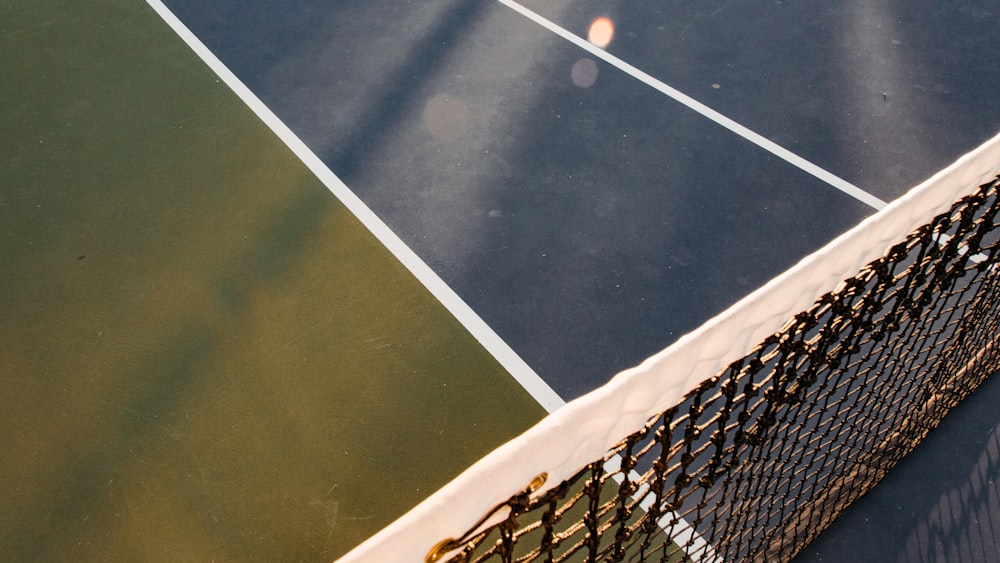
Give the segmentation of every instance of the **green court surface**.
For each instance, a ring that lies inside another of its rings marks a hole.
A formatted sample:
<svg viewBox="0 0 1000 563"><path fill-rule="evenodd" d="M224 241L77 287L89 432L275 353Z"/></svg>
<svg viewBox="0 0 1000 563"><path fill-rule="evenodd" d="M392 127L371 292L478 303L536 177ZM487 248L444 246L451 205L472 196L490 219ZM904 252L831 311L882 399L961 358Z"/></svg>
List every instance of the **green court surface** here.
<svg viewBox="0 0 1000 563"><path fill-rule="evenodd" d="M0 449L0 561L333 561L378 532L483 456L557 409L670 345L882 208L951 162L993 138L1000 126L992 97L999 83L1000 12L986 0L896 3L750 2L631 3L444 0L426 3L235 0L0 0ZM996 411L980 398L962 423L934 431L949 451L927 446L885 482L838 532L809 546L800 561L883 559L927 545L983 546L981 561L995 560L995 449L971 438L996 435ZM580 450L592 409L552 441L506 462L463 499L491 499L533 461L554 482L551 459L577 461L559 447ZM940 506L969 525L968 530L917 521ZM715 522L695 517L672 540L715 535ZM427 529L429 503L413 519L413 537L436 542L449 537ZM591 394L618 417L631 409ZM447 513L464 522L468 517L449 497ZM599 21L611 26L604 40L590 34ZM977 503L944 502L972 490ZM697 376L686 366L662 381ZM892 525L885 511L911 516ZM946 477L973 476L968 486ZM406 548L416 560L428 550Z"/></svg>
<svg viewBox="0 0 1000 563"><path fill-rule="evenodd" d="M0 179L0 380L4 389L0 419L0 561L165 561L332 560L380 529L482 455L543 417L544 411L142 0L86 2L0 1Z"/></svg>

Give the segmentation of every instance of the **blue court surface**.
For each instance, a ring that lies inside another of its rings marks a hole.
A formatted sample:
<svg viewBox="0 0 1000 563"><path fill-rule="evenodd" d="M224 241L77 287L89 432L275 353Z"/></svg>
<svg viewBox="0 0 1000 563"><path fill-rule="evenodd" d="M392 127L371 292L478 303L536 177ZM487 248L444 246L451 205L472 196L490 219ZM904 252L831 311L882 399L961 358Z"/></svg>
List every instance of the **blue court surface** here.
<svg viewBox="0 0 1000 563"><path fill-rule="evenodd" d="M91 11L57 1L0 3L0 46L5 53L0 168L9 183L0 195L2 351L10 414L2 416L0 481L11 491L0 524L0 560L332 560L373 534L479 457L550 412L662 349L1000 131L1000 7L986 0L941 2L700 1L275 1L112 0ZM962 409L967 425L942 427L941 433L981 429L944 454L914 453L926 463L987 468L976 474L977 521L992 522L992 533L967 533L959 550L923 548L952 532L920 534L929 511L967 485L915 470L892 486L911 492L863 509L877 515L890 502L912 515L881 536L866 533L866 516L846 515L854 552L830 534L800 556L805 561L874 560L989 560L997 555L997 416L988 401Z"/></svg>
<svg viewBox="0 0 1000 563"><path fill-rule="evenodd" d="M989 86L1000 79L994 56L996 15L976 8L936 10L912 3L900 8L831 9L823 3L773 3L763 8L746 3L591 5L543 2L535 6L553 25L585 37L590 22L605 15L618 25L607 51L616 58L604 61L501 2L473 2L328 4L305 2L277 11L271 3L167 1L167 5L189 29L563 398L573 398L654 353L873 211L873 206L835 188L838 178L879 199L890 200L988 138L1000 127ZM817 170L784 161L741 130L733 131L634 77L633 66L812 163ZM595 75L577 86L572 73L583 66Z"/></svg>

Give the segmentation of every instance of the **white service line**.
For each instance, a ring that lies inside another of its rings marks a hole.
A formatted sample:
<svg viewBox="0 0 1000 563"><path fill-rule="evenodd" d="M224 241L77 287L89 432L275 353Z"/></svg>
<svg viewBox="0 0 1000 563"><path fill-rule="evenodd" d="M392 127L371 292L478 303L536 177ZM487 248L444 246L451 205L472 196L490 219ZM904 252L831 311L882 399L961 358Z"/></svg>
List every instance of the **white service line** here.
<svg viewBox="0 0 1000 563"><path fill-rule="evenodd" d="M553 412L566 403L501 337L366 205L231 71L159 0L146 1L180 37L257 116L280 138L317 177L445 307L507 370L546 411Z"/></svg>
<svg viewBox="0 0 1000 563"><path fill-rule="evenodd" d="M743 138L867 205L877 210L884 209L886 202L811 162L805 159L679 91L599 47L565 29L512 0L497 0L502 4L629 75L664 94Z"/></svg>

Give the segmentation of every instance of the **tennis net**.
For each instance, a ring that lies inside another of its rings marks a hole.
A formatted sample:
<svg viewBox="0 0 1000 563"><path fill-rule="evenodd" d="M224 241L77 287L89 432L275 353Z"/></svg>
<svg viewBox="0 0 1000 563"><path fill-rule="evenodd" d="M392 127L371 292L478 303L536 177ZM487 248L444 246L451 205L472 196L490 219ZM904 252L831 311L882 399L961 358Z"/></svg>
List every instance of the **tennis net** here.
<svg viewBox="0 0 1000 563"><path fill-rule="evenodd" d="M791 559L847 506L870 489L960 401L1000 367L1000 216L1000 139L999 135L642 365L617 375L609 384L573 402L483 459L412 511L346 556L344 561L770 561Z"/></svg>

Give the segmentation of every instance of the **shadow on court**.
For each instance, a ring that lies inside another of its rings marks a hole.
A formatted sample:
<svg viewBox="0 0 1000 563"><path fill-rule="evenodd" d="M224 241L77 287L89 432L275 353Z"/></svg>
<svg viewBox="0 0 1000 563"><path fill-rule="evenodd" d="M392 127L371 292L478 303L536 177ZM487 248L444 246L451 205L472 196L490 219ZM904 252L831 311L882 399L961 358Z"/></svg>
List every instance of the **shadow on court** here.
<svg viewBox="0 0 1000 563"><path fill-rule="evenodd" d="M796 563L878 561L923 562L992 562L1000 559L1000 425L992 415L996 404L1000 403L1000 376L994 375L964 402L954 409L928 438L890 472L885 480L844 512L842 516L796 559Z"/></svg>

